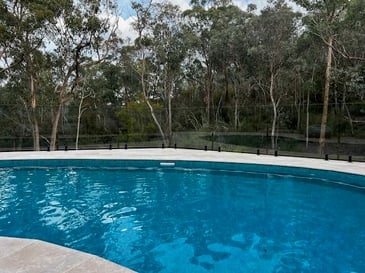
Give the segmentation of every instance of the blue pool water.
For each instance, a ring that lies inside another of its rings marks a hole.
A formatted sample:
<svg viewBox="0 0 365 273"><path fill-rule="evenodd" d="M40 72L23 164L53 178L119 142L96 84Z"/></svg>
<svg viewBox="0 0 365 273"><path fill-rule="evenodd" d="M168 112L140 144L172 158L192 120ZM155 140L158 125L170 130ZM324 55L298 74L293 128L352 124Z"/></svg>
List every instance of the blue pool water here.
<svg viewBox="0 0 365 273"><path fill-rule="evenodd" d="M312 170L269 166L189 162L163 163L156 161L110 161L106 160L92 161L84 160L26 161L5 161L0 163L0 236L13 236L40 239L95 254L140 272L259 272L365 272L365 177Z"/></svg>

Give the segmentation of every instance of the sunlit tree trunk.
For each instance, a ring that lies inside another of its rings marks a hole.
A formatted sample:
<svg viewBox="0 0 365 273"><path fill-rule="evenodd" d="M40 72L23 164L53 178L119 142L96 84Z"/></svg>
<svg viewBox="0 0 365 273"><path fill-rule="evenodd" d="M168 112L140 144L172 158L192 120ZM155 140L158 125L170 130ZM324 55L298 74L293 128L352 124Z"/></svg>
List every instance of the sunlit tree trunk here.
<svg viewBox="0 0 365 273"><path fill-rule="evenodd" d="M167 131L168 137L168 145L170 146L172 142L172 100L173 82L173 74L171 71L167 71L166 88L167 103L168 105L167 109L168 111L168 133Z"/></svg>
<svg viewBox="0 0 365 273"><path fill-rule="evenodd" d="M163 131L160 123L157 118L155 114L154 109L151 103L150 102L148 95L148 93L145 80L146 66L146 62L145 57L143 52L142 54L142 59L141 78L142 94L143 92L144 99L150 111L151 116L154 122L157 127L160 134L162 138L164 145L166 145L166 140L165 135ZM142 45L140 42L140 46L142 51L144 50ZM138 40L141 40L141 32L140 35L140 39Z"/></svg>
<svg viewBox="0 0 365 273"><path fill-rule="evenodd" d="M277 114L277 102L275 101L274 94L274 82L275 76L272 70L270 80L270 91L269 89L270 94L270 98L273 108L273 117L271 131L271 135L272 149L275 149L276 147L275 137L276 135Z"/></svg>
<svg viewBox="0 0 365 273"><path fill-rule="evenodd" d="M84 99L88 96L85 96L84 91L83 89L81 96L78 109L77 126L76 138L75 145L75 149L78 150L79 148L79 139L80 133L81 119L82 115L86 109L82 107L84 106L83 105Z"/></svg>

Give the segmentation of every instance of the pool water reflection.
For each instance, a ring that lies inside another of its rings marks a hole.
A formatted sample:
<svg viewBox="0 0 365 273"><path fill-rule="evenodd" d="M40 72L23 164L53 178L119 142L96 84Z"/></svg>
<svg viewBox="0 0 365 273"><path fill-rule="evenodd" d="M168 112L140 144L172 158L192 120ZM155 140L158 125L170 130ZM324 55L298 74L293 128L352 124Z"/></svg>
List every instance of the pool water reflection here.
<svg viewBox="0 0 365 273"><path fill-rule="evenodd" d="M162 167L158 164L147 164L140 162L123 162L121 167L95 164L89 162L85 165L73 164L68 167L45 166L35 167L27 166L14 168L3 166L0 170L0 235L40 239L95 254L140 272L332 272L365 272L365 262L363 258L365 247L365 191L361 188L339 184L340 181L322 180L314 170L307 171L308 177L295 175L295 169L290 169L287 175L262 171L263 167L237 168L204 168L201 162L198 169L179 165ZM364 178L358 176L352 179L362 184Z"/></svg>

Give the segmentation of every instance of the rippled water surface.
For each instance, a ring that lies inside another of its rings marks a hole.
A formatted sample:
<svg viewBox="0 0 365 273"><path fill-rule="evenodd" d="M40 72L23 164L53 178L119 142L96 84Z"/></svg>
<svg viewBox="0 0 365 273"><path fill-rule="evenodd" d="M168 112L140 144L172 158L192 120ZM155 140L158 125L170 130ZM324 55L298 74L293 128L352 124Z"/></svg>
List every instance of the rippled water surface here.
<svg viewBox="0 0 365 273"><path fill-rule="evenodd" d="M141 272L292 272L365 272L365 191L336 185L315 179L300 179L290 176L221 171L150 168L28 168L0 168L0 235L35 238L59 244L95 254Z"/></svg>

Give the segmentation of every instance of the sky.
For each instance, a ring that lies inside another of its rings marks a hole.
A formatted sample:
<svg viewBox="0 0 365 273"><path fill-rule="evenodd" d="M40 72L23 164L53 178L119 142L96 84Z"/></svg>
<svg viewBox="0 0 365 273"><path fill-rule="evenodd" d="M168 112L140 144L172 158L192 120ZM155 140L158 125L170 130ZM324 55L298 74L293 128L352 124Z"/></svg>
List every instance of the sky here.
<svg viewBox="0 0 365 273"><path fill-rule="evenodd" d="M246 10L248 5L250 4L254 4L257 6L258 10L260 10L267 5L267 0L232 0L235 5L240 7L241 9ZM131 16L133 16L133 11L131 8L131 0L117 0L122 18L125 20L129 18ZM182 10L188 9L189 7L190 0L170 0L173 4L178 5L180 6Z"/></svg>
<svg viewBox="0 0 365 273"><path fill-rule="evenodd" d="M120 19L119 17L119 30L123 37L128 37L133 41L136 36L130 24L135 20L133 9L131 7L131 0L117 0L118 2ZM243 10L246 10L249 4L255 4L258 10L260 10L267 6L267 0L233 0L233 4L239 7ZM169 0L174 4L180 6L183 11L189 8L190 0ZM294 6L293 2L287 1L289 5Z"/></svg>

